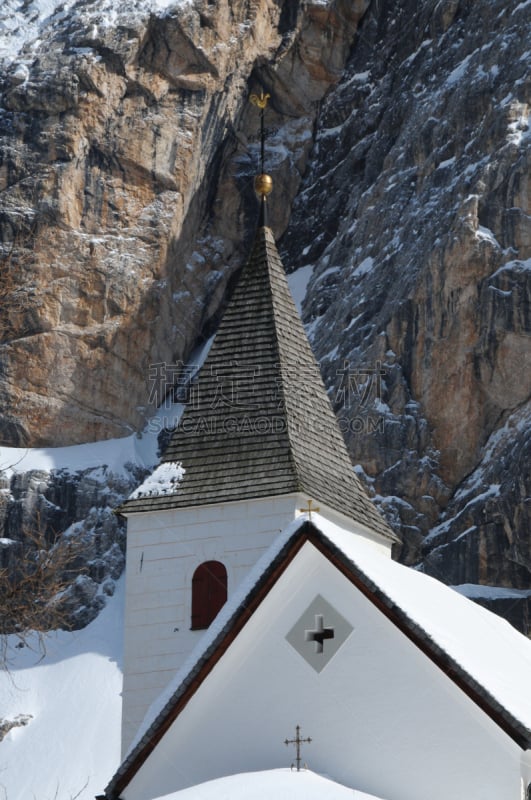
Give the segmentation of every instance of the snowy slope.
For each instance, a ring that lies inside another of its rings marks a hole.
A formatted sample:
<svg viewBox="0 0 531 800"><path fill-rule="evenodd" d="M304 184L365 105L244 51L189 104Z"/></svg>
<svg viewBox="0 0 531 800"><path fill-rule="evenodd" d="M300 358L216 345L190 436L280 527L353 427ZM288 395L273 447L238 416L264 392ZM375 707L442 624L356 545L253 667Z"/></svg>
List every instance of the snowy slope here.
<svg viewBox="0 0 531 800"><path fill-rule="evenodd" d="M52 633L46 640L46 656L41 660L38 642L34 650L17 648L18 640L14 639L8 651L10 673L0 670L0 723L31 714L28 725L14 727L0 743L0 800L87 800L102 792L109 779L119 764L121 714L123 614L123 578L117 582L115 593L95 620L84 629L73 633ZM157 436L163 426L176 424L183 409L182 403L164 403L141 435L58 448L16 448L0 447L0 473L5 478L35 470L50 472L65 470L72 474L90 468L93 477L105 484L111 474L130 478L129 465L150 468L157 463ZM210 339L192 355L192 363L200 367L212 343Z"/></svg>
<svg viewBox="0 0 531 800"><path fill-rule="evenodd" d="M158 464L158 435L163 428L170 428L177 425L184 408L183 403L173 402L169 400L162 403L158 410L148 422L143 432L125 437L62 447L36 448L21 448L0 446L0 473L9 478L15 473L25 473L34 470L50 471L67 470L72 473L87 469L106 466L108 471L116 475L131 475L126 465L134 465L150 469ZM190 361L195 371L189 372L190 380L203 364L214 338L210 338L192 353Z"/></svg>
<svg viewBox="0 0 531 800"><path fill-rule="evenodd" d="M286 769L246 773L215 780L156 799L159 800L269 800L273 798L277 800L348 800L378 800L375 796L353 790L309 771L303 770L299 772Z"/></svg>
<svg viewBox="0 0 531 800"><path fill-rule="evenodd" d="M119 761L120 743L121 687L122 682L121 663L123 609L123 579L118 584L117 592L94 622L80 632L52 634L47 641L47 653L41 661L37 653L26 648L17 650L11 673L0 672L0 718L12 720L21 714L32 716L26 726L12 729L0 744L0 797L4 800L68 800L75 797L86 800L101 792Z"/></svg>

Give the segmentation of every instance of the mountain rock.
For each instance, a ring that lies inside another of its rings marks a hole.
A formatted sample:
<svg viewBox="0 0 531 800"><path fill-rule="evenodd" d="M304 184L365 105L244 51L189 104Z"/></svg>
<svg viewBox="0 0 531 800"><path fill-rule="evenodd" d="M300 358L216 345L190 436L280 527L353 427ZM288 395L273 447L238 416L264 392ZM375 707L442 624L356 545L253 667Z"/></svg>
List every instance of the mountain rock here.
<svg viewBox="0 0 531 800"><path fill-rule="evenodd" d="M283 240L288 265L315 264L303 308L311 339L356 461L362 465L375 494L405 539L401 557L451 582L474 582L528 588L531 563L529 529L529 403L531 383L524 365L529 358L531 228L528 176L531 157L529 55L524 32L530 25L523 4L447 2L416 4L377 3L364 17L342 80L327 96L320 111L313 154ZM440 545L439 529L445 531L444 557L431 551ZM467 504L476 496L473 532Z"/></svg>
<svg viewBox="0 0 531 800"><path fill-rule="evenodd" d="M407 0L291 2L276 0L156 3L129 0L118 13L108 4L83 1L58 7L46 20L34 22L35 35L15 32L16 48L4 54L0 76L0 243L4 261L0 278L0 438L4 444L29 447L66 444L124 435L143 428L197 343L213 332L233 277L247 251L257 215L251 180L259 169L258 110L247 101L251 92L268 92L266 167L275 180L269 215L287 268L310 276L301 313L358 473L404 542L399 558L453 584L482 584L526 590L531 576L530 507L531 380L529 370L531 218L528 174L531 160L529 6L517 0ZM89 608L115 567L93 568L97 592L83 581L77 588ZM62 509L68 507L68 480L55 477L41 491ZM89 520L87 473L72 520ZM523 612L512 616L526 628L528 598L520 596ZM113 532L104 552L120 544ZM35 474L21 492L30 497ZM5 519L5 537L16 527Z"/></svg>
<svg viewBox="0 0 531 800"><path fill-rule="evenodd" d="M114 593L114 581L122 574L125 563L125 524L113 510L130 492L145 474L131 465L129 474L116 475L104 467L89 469L72 473L66 470L34 470L14 474L9 480L4 480L0 492L0 529L2 533L0 552L0 569L12 570L19 564L30 564L36 547L46 547L53 559L55 546L66 540L75 541L71 559L62 558L57 578L62 587L60 621L62 626L72 630L82 628L93 619L105 604L106 598Z"/></svg>
<svg viewBox="0 0 531 800"><path fill-rule="evenodd" d="M178 3L157 17L138 4L132 16L124 8L113 26L86 0L63 21L59 9L45 28L39 42L30 43L4 71L0 115L0 233L4 257L0 397L4 411L0 433L3 443L19 446L57 445L120 436L140 427L169 387L164 381L149 383L153 365L177 362L188 356L202 329L219 305L230 270L222 272L233 248L241 259L241 220L219 241L201 245L201 221L211 212L217 178L227 150L243 132L237 130L253 72L259 63L274 65L282 91L278 99L286 113L296 116L317 102L341 73L355 27L366 3L342 2L334 12L312 3L304 13L270 0ZM311 138L305 117L302 136L309 146ZM225 231L229 216L223 211L218 227Z"/></svg>

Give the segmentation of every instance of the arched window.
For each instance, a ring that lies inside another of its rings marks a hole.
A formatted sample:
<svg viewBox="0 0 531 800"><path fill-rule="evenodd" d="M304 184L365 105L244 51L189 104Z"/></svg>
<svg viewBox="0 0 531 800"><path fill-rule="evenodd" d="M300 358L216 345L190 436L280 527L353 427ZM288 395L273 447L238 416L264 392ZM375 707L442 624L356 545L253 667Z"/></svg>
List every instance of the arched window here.
<svg viewBox="0 0 531 800"><path fill-rule="evenodd" d="M204 629L208 627L227 600L227 571L223 564L217 561L208 561L203 563L195 570L192 581L192 607L191 626L192 630Z"/></svg>

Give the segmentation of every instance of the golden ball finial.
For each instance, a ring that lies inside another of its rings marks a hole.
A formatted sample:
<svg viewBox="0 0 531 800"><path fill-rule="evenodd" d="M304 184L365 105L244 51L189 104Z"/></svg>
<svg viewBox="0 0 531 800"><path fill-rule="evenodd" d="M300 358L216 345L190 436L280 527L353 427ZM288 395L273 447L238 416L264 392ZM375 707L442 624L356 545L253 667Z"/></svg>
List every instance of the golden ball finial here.
<svg viewBox="0 0 531 800"><path fill-rule="evenodd" d="M256 176L254 182L255 191L259 196L264 197L268 196L272 192L273 188L273 182L271 176L267 174L263 173Z"/></svg>

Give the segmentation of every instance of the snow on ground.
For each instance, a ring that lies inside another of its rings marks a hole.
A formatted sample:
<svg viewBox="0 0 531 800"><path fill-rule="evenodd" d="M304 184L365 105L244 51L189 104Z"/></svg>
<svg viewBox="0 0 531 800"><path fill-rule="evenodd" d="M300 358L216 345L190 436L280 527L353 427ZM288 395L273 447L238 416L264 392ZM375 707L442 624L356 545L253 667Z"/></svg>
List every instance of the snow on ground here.
<svg viewBox="0 0 531 800"><path fill-rule="evenodd" d="M159 461L157 437L163 427L171 427L176 424L183 410L182 404L172 403L161 409L150 420L145 430L141 435L135 434L121 438L54 448L17 448L0 446L0 474L9 479L13 474L28 472L34 470L48 472L55 470L66 470L71 473L103 467L107 468L101 475L103 481L110 473L127 477L132 476L127 466L136 466L148 469L152 468Z"/></svg>
<svg viewBox="0 0 531 800"><path fill-rule="evenodd" d="M20 715L32 715L27 725L12 729L0 743L0 800L89 800L102 791L119 762L122 673L121 662L123 615L123 578L117 585L117 591L97 618L85 629L72 633L60 632L52 634L46 640L46 654L41 661L38 651L27 648L13 650L16 656L10 672L0 671L0 718L11 720Z"/></svg>
<svg viewBox="0 0 531 800"><path fill-rule="evenodd" d="M455 585L450 587L459 593L471 599L519 599L531 596L531 589L525 590L503 587L467 583Z"/></svg>
<svg viewBox="0 0 531 800"><path fill-rule="evenodd" d="M159 461L157 436L164 427L170 428L176 425L184 408L182 404L169 402L162 405L150 420L142 434L133 434L126 437L54 448L26 448L0 447L0 472L9 477L16 473L22 473L34 470L49 472L53 470L66 470L72 473L98 467L106 466L108 471L116 475L129 475L126 465L135 465L146 468L151 468Z"/></svg>
<svg viewBox="0 0 531 800"><path fill-rule="evenodd" d="M127 437L65 447L51 448L22 448L0 447L0 471L4 472L8 477L15 473L23 473L32 470L48 471L65 469L73 473L82 470L105 465L115 474L123 473L125 463L145 465L144 454L149 458L152 442L149 442L149 449L147 453L140 447L140 440L135 436Z"/></svg>
<svg viewBox="0 0 531 800"><path fill-rule="evenodd" d="M379 800L372 795L352 790L333 781L307 770L295 771L288 769L273 770L245 773L211 781L155 799L158 800L272 800L343 800Z"/></svg>
<svg viewBox="0 0 531 800"><path fill-rule="evenodd" d="M184 405L167 399L149 420L142 434L134 434L121 438L54 448L26 448L0 447L0 471L5 477L34 470L50 471L55 470L67 470L72 473L98 467L106 466L108 471L116 475L129 475L127 468L128 463L151 469L159 461L158 450L158 435L163 429L176 426L184 409ZM192 354L187 370L187 376L191 379L197 374L207 356L214 337L212 336Z"/></svg>

